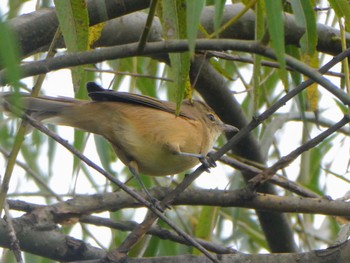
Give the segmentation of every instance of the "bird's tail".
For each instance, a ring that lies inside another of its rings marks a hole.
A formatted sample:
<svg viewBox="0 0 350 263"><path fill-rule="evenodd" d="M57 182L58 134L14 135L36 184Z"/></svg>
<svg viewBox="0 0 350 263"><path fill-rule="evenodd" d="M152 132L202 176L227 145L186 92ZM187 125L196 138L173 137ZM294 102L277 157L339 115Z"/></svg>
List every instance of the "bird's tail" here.
<svg viewBox="0 0 350 263"><path fill-rule="evenodd" d="M69 99L46 97L32 97L28 95L20 93L21 94L11 93L0 93L0 110L5 112L10 113L21 116L24 112L28 114L32 117L40 121L45 120L51 123L59 123L60 121L58 120L62 112L77 102L78 101L73 99ZM57 121L54 120L58 117Z"/></svg>

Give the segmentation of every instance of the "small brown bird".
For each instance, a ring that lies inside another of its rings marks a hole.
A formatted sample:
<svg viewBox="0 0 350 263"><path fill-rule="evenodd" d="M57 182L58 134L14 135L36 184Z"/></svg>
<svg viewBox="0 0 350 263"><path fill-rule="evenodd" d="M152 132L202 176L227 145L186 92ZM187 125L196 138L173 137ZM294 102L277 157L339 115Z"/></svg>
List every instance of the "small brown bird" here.
<svg viewBox="0 0 350 263"><path fill-rule="evenodd" d="M199 163L200 159L205 158L207 154L220 134L224 131L239 131L235 127L224 124L208 105L199 101L190 102L186 100L182 103L179 115L175 116L175 104L171 102L158 100L151 97L122 92L115 92L104 89L92 81L87 84L88 93L93 101L86 101L67 98L40 97L36 98L21 94L16 105L36 119L55 124L74 127L103 136L111 143L118 157L135 174L142 173L148 175L159 176L176 174L189 169ZM11 111L12 106L10 93L0 95L1 104L6 111Z"/></svg>

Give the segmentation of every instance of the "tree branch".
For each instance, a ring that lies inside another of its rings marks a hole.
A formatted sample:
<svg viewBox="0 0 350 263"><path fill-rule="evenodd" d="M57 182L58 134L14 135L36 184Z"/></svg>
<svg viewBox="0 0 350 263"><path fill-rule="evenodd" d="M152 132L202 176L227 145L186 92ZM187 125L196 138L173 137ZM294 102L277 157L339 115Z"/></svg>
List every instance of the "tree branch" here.
<svg viewBox="0 0 350 263"><path fill-rule="evenodd" d="M45 226L40 227L35 224L43 219L34 217L32 213L31 215L24 216L12 220L14 228L22 250L34 254L55 260L62 261L83 260L87 260L105 257L105 252L102 250L94 247L82 241L63 234L51 227ZM0 219L0 247L12 248L7 235L7 224L5 220Z"/></svg>
<svg viewBox="0 0 350 263"><path fill-rule="evenodd" d="M137 21L137 23L128 27L123 26L125 21L121 20L110 25L111 19L125 15L149 7L150 0L107 0L101 1L97 4L92 0L87 3L89 14L90 25L108 21L104 30L102 37L96 46L105 46L125 43L125 40L129 40L129 43L138 41L144 26L146 23L147 16L144 16L141 21L139 15L131 14L130 21ZM42 9L13 19L8 22L11 29L15 32L18 37L20 46L24 57L45 49L51 42L54 34L57 29L58 22L54 9ZM220 34L220 38L254 40L255 24L255 11L249 10L235 23ZM337 54L342 51L339 30L317 23L318 43L317 47L319 51L331 54ZM299 45L299 40L303 36L305 29L298 26L293 15L284 13L285 23L285 40L287 44ZM214 20L215 10L213 6L208 6L203 9L201 17L201 25L209 34L214 32ZM222 24L226 23L230 19L238 14L245 7L239 3L238 4L226 5L223 13ZM158 35L161 35L161 28L157 26ZM116 35L115 29L123 28ZM350 37L347 33L346 37L349 42ZM137 34L130 33L130 27L132 31ZM138 27L137 32L135 31L135 27ZM129 27L129 30L122 30Z"/></svg>
<svg viewBox="0 0 350 263"><path fill-rule="evenodd" d="M107 60L137 56L142 55L148 55L173 52L183 52L188 50L188 41L184 40L175 40L171 41L148 43L140 55L138 51L138 43L105 48L89 51L73 53L52 58L45 60L32 62L19 66L22 73L22 77L27 77L47 73L54 70L93 63L101 62ZM200 51L207 50L231 50L248 52L258 54L270 58L275 59L274 51L256 42L223 39L219 40L197 40L195 49ZM314 69L290 56L286 55L286 61L287 65L310 78L315 82L321 85L340 100L346 105L350 105L350 98L345 92L338 88ZM6 70L0 71L0 85L7 84Z"/></svg>
<svg viewBox="0 0 350 263"><path fill-rule="evenodd" d="M350 216L350 205L347 201L333 200L325 198L309 198L289 196L280 196L257 193L253 194L246 189L234 190L215 190L193 189L188 189L181 193L173 203L174 206L188 205L191 206L208 206L231 207L239 207L266 211L286 213L296 213L317 214L348 217ZM67 201L45 206L41 206L17 200L8 200L9 207L14 210L26 211L28 213L42 214L37 218L46 218L46 222L51 222L51 225L58 224L73 218L79 218L85 215L107 211L116 211L127 208L132 208L145 207L140 203L135 203L134 199L124 192L118 191L116 192L92 195L90 196L78 196ZM157 187L150 189L150 193L156 198L160 200L169 194L169 188Z"/></svg>
<svg viewBox="0 0 350 263"><path fill-rule="evenodd" d="M13 220L15 229L23 250L27 252L55 260L64 262L68 261L72 263L75 261L81 263L95 263L100 262L105 256L105 252L82 241L60 233L57 230L51 229L38 228L32 225L38 219L28 216L24 216ZM216 255L215 257L222 262L267 262L271 263L276 262L288 262L293 263L297 261L302 263L313 262L346 262L346 259L350 257L350 243L348 241L323 250L312 251L305 253L259 254L261 255L250 255L239 253L223 255ZM128 258L128 263L144 263L165 262L169 263L174 262L210 262L206 257L202 256L184 255L176 256L150 258ZM0 218L0 246L9 248L9 243L6 237L6 222Z"/></svg>

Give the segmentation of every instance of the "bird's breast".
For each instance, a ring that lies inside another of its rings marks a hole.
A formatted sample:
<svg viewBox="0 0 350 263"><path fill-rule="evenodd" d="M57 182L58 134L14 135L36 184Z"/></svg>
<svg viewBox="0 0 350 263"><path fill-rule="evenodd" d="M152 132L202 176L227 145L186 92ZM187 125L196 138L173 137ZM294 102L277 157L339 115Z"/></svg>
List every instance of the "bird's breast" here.
<svg viewBox="0 0 350 263"><path fill-rule="evenodd" d="M202 124L197 121L185 118L177 117L169 113L152 109L144 109L142 111L130 114L123 119L123 125L118 125L115 131L115 139L122 150L127 152L129 159L124 162L133 161L137 163L139 171L144 174L158 176L176 174L187 170L199 163L198 158L191 157L178 154L177 150L182 152L207 155L209 146L204 143L205 141Z"/></svg>

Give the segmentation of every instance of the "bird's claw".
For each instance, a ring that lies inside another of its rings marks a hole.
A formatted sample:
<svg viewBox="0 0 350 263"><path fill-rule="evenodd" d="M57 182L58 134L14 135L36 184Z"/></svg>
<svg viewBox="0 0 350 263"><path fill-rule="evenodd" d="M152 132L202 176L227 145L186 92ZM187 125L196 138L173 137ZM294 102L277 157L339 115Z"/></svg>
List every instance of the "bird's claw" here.
<svg viewBox="0 0 350 263"><path fill-rule="evenodd" d="M205 171L209 173L210 172L210 168L213 168L217 166L215 161L209 153L207 156L204 156L200 158L199 159L202 164L205 168Z"/></svg>

